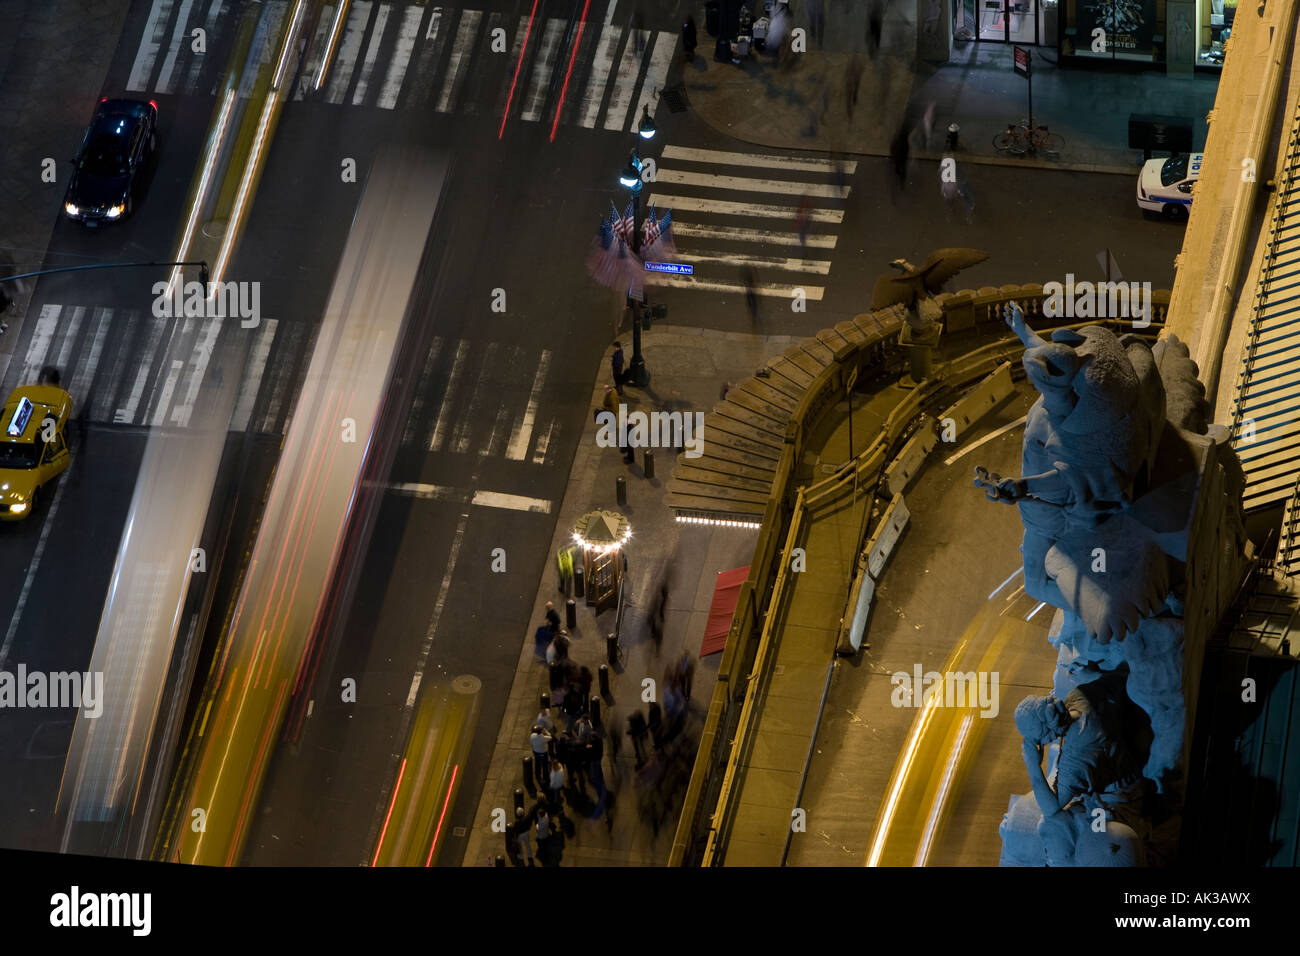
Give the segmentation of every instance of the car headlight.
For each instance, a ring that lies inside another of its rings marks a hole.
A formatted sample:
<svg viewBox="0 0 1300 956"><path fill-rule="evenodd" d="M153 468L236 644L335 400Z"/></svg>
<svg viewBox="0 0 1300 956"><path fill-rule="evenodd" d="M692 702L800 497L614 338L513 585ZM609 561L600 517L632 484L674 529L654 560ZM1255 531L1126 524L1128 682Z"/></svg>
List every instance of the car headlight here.
<svg viewBox="0 0 1300 956"><path fill-rule="evenodd" d="M77 215L80 211L78 207L74 204L70 203L65 203L65 211L70 215Z"/></svg>
<svg viewBox="0 0 1300 956"><path fill-rule="evenodd" d="M105 214L107 218L116 218L120 216L124 210L124 205L117 205L108 208Z"/></svg>
<svg viewBox="0 0 1300 956"><path fill-rule="evenodd" d="M29 507L29 502L19 502L10 506L11 513L24 513Z"/></svg>

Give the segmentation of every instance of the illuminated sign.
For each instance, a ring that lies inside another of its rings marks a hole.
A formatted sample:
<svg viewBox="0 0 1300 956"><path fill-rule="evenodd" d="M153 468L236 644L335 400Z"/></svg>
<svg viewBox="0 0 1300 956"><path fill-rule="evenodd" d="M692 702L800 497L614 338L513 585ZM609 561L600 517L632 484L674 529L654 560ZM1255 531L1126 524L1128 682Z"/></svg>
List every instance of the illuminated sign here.
<svg viewBox="0 0 1300 956"><path fill-rule="evenodd" d="M16 437L22 434L34 410L34 406L30 399L23 396L20 400L7 428L7 435Z"/></svg>
<svg viewBox="0 0 1300 956"><path fill-rule="evenodd" d="M646 261L644 265L646 270L665 273L693 275L693 266L688 264L680 264Z"/></svg>

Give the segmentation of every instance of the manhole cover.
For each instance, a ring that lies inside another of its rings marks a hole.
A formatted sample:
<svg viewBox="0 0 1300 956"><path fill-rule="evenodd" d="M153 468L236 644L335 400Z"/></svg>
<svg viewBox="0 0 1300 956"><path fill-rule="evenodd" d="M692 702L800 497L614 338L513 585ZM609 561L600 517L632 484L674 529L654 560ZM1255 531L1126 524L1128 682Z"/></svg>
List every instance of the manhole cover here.
<svg viewBox="0 0 1300 956"><path fill-rule="evenodd" d="M663 90L661 94L662 99L668 106L672 113L678 113L683 112L687 109L683 87L678 86Z"/></svg>

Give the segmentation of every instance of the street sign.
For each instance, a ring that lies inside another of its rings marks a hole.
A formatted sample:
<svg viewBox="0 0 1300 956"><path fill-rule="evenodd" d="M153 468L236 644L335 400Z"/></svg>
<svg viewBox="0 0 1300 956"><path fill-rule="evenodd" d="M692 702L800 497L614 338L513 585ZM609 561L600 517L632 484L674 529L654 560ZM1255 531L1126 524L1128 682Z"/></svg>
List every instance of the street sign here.
<svg viewBox="0 0 1300 956"><path fill-rule="evenodd" d="M689 264L680 264L646 261L644 265L646 271L651 271L665 273L693 275L693 266Z"/></svg>
<svg viewBox="0 0 1300 956"><path fill-rule="evenodd" d="M1031 54L1029 49L1016 46L1013 48L1014 54L1014 69L1016 73L1026 78L1031 75Z"/></svg>

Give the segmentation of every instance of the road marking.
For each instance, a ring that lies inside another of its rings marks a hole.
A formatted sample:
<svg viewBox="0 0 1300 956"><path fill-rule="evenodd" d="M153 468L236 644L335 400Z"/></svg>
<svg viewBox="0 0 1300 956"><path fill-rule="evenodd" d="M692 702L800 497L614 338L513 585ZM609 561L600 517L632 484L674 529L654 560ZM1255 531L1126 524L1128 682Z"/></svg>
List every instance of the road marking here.
<svg viewBox="0 0 1300 956"><path fill-rule="evenodd" d="M468 408L461 416L454 434L454 452L463 454L468 452L473 432L477 426L476 420L486 398L486 390L498 388L496 383L489 380L489 376L496 367L496 355L500 345L495 343L489 343L478 378L471 396Z"/></svg>
<svg viewBox="0 0 1300 956"><path fill-rule="evenodd" d="M183 0L182 5L177 17L167 55L163 63L159 78L154 88L157 92L168 94L172 92L172 78L178 54L186 41L186 30L193 0Z"/></svg>
<svg viewBox="0 0 1300 956"><path fill-rule="evenodd" d="M834 173L839 169L851 175L856 172L857 162L850 160L838 161L832 159L732 152L667 145L661 155L661 161L671 159L720 165L731 165L827 173Z"/></svg>
<svg viewBox="0 0 1300 956"><path fill-rule="evenodd" d="M85 307L71 307L70 312L70 319L64 330L57 357L53 364L60 374L68 367L82 319L86 311Z"/></svg>
<svg viewBox="0 0 1300 956"><path fill-rule="evenodd" d="M551 512L552 504L549 500L519 495L482 490L472 491L425 483L398 482L378 485L388 491L427 500L450 501L482 507L546 514ZM366 483L373 487L375 483Z"/></svg>
<svg viewBox="0 0 1300 956"><path fill-rule="evenodd" d="M286 326L286 341L277 352L278 361L272 368L271 391L266 410L257 427L258 433L267 434L277 431L284 434L292 416L289 412L295 399L294 388L294 358L307 353L307 343L312 335L303 323L292 323Z"/></svg>
<svg viewBox="0 0 1300 956"><path fill-rule="evenodd" d="M114 421L112 402L123 378L123 371L131 357L130 344L135 341L136 331L141 319L141 313L131 310L128 310L124 321L120 316L114 324L116 328L110 346L115 352L111 367L104 377L99 378L99 383L94 390L94 402L90 415L90 420L99 422ZM125 330L119 327L125 321Z"/></svg>
<svg viewBox="0 0 1300 956"><path fill-rule="evenodd" d="M534 425L541 392L549 366L551 355L550 349L545 349L542 354L534 379L533 385L523 419L515 428L505 456L510 460L521 461L526 457Z"/></svg>
<svg viewBox="0 0 1300 956"><path fill-rule="evenodd" d="M370 42L367 48L360 75L353 94L352 105L360 105L364 103L370 80L380 47L382 43L390 10L390 4L380 4L375 23L370 35Z"/></svg>
<svg viewBox="0 0 1300 956"><path fill-rule="evenodd" d="M21 379L14 384L15 387L34 383L45 361L45 355L50 346L63 306L46 304L42 306L31 338Z"/></svg>
<svg viewBox="0 0 1300 956"><path fill-rule="evenodd" d="M547 450L555 427L555 420L552 418L545 431L540 434L532 460L533 464L544 464Z"/></svg>
<svg viewBox="0 0 1300 956"><path fill-rule="evenodd" d="M232 416L231 429L240 432L246 431L254 408L278 323L276 319L266 319L261 324L248 361L247 369L241 378L240 391L236 407Z"/></svg>
<svg viewBox="0 0 1300 956"><path fill-rule="evenodd" d="M188 425L206 370L211 358L217 336L221 330L222 319L217 317L209 317L200 331L191 356L191 364L183 399L172 412L172 421L183 428Z"/></svg>
<svg viewBox="0 0 1300 956"><path fill-rule="evenodd" d="M212 0L204 27L207 37L213 37L218 22L222 19L229 4L229 0ZM185 86L188 95L194 95L198 86L198 81L206 60L206 54L196 54L191 59L191 63ZM326 17L333 7L326 7Z"/></svg>
<svg viewBox="0 0 1300 956"><path fill-rule="evenodd" d="M504 72L498 94L495 113L499 115L504 115L516 82L516 69L515 65L520 63L524 44L528 32L529 16L525 14L520 16L514 37L514 41L506 62L511 65Z"/></svg>
<svg viewBox="0 0 1300 956"><path fill-rule="evenodd" d="M112 310L105 308L96 308L88 336L90 340L89 352L77 363L77 370L68 389L75 403L82 403L84 397L89 391L101 355L104 342L111 322Z"/></svg>
<svg viewBox="0 0 1300 956"><path fill-rule="evenodd" d="M453 395L463 369L464 361L469 349L469 343L462 339L458 344L457 352L439 411L429 446L429 451L438 451L442 446L450 416Z"/></svg>
<svg viewBox="0 0 1300 956"><path fill-rule="evenodd" d="M610 24L607 20L600 37L589 80L582 98L580 125L585 128L593 128L598 119L615 53L622 34L622 28Z"/></svg>
<svg viewBox="0 0 1300 956"><path fill-rule="evenodd" d="M656 36L655 46L641 92L640 101L649 106L649 112L653 117L670 67L677 42L677 35L666 31L660 31ZM631 117L627 132L637 133L642 114L641 110L634 108L631 112Z"/></svg>
<svg viewBox="0 0 1300 956"><path fill-rule="evenodd" d="M433 372L437 359L440 354L443 342L441 337L435 336L432 340L424 368L418 381L411 410L408 416L401 443L405 446L413 442L418 422L425 404L425 396L431 386Z"/></svg>
<svg viewBox="0 0 1300 956"><path fill-rule="evenodd" d="M437 106L437 111L446 113L455 109L456 100L464 79L469 58L472 54L472 46L482 14L479 10L463 10L443 86Z"/></svg>
<svg viewBox="0 0 1300 956"><path fill-rule="evenodd" d="M350 11L343 41L331 69L332 74L327 91L326 100L331 104L337 105L343 102L363 39L371 8L371 0L356 0Z"/></svg>
<svg viewBox="0 0 1300 956"><path fill-rule="evenodd" d="M703 212L721 215L763 217L793 220L797 212L797 205L772 205L726 201L661 193L651 194L646 208L655 206L675 211ZM810 208L808 212L809 222L840 224L844 218L844 210L828 208Z"/></svg>
<svg viewBox="0 0 1300 956"><path fill-rule="evenodd" d="M605 130L621 130L624 126L627 112L641 69L641 65L650 31L646 30L629 31L615 84L606 113Z"/></svg>
<svg viewBox="0 0 1300 956"><path fill-rule="evenodd" d="M425 33L425 40L413 72L409 92L405 101L406 108L424 105L428 102L441 52L446 40L447 32L440 29L443 22L443 7L432 7L429 23Z"/></svg>
<svg viewBox="0 0 1300 956"><path fill-rule="evenodd" d="M766 268L774 268L784 271L803 272L813 274L828 275L831 263L829 260L815 260L770 256L735 255L727 253L692 253L678 252L674 258L683 262L714 262L732 265Z"/></svg>
<svg viewBox="0 0 1300 956"><path fill-rule="evenodd" d="M490 433L487 440L480 448L478 452L480 456L493 456L499 453L501 441L509 427L510 417L509 408L503 404L499 408Z"/></svg>
<svg viewBox="0 0 1300 956"><path fill-rule="evenodd" d="M543 104L549 85L553 62L561 35L566 26L566 20L554 17L549 19L540 44L533 68L530 85L521 117L524 121L534 122L540 119Z"/></svg>
<svg viewBox="0 0 1300 956"><path fill-rule="evenodd" d="M307 56L298 75L292 96L293 101L303 101L312 88L328 43L328 36L333 24L334 6L327 4L322 9L315 33L310 41Z"/></svg>
<svg viewBox="0 0 1300 956"><path fill-rule="evenodd" d="M157 427L163 424L165 411L170 402L180 375L185 363L180 360L173 360L158 400L154 407L153 426Z"/></svg>
<svg viewBox="0 0 1300 956"><path fill-rule="evenodd" d="M725 190L773 193L785 195L803 195L827 198L847 198L852 187L832 184L809 183L730 176L673 169L666 169L661 166L656 173L656 182Z"/></svg>
<svg viewBox="0 0 1300 956"><path fill-rule="evenodd" d="M378 100L378 107L385 109L394 109L398 98L420 26L420 22L424 12L422 7L412 6L406 9L400 29L397 43L385 81Z"/></svg>
<svg viewBox="0 0 1300 956"><path fill-rule="evenodd" d="M133 92L146 90L160 46L166 34L166 28L174 0L153 0L150 15L146 23L133 65L127 83L126 89Z"/></svg>
<svg viewBox="0 0 1300 956"><path fill-rule="evenodd" d="M469 515L462 512L449 552L448 561L431 618L421 649L405 706L408 712L415 703L428 657L449 590L457 558L462 542Z"/></svg>
<svg viewBox="0 0 1300 956"><path fill-rule="evenodd" d="M154 361L154 354L165 330L175 329L175 319L156 319L151 325L148 342L142 353L142 358L130 393L125 404L117 409L114 416L114 422L121 423L134 424L136 412Z"/></svg>
<svg viewBox="0 0 1300 956"><path fill-rule="evenodd" d="M744 295L747 287L743 282L732 282L717 280L705 280L695 276L677 276L657 274L646 275L646 284ZM795 286L770 283L755 283L753 289L759 295L776 298L793 299L796 288L802 289L808 301L818 301L822 299L824 290L822 286L810 285Z"/></svg>
<svg viewBox="0 0 1300 956"><path fill-rule="evenodd" d="M837 235L824 233L807 233L805 242L801 242L800 235L794 232L783 232L726 226L696 225L687 223L673 222L672 227L673 234L684 237L695 237L798 246L805 245L811 248L834 248L837 243Z"/></svg>
<svg viewBox="0 0 1300 956"><path fill-rule="evenodd" d="M1016 420L984 436L955 453L944 461L944 466L950 466L960 458L984 444L1008 432L1023 426L1027 420L1027 416L1022 416Z"/></svg>

